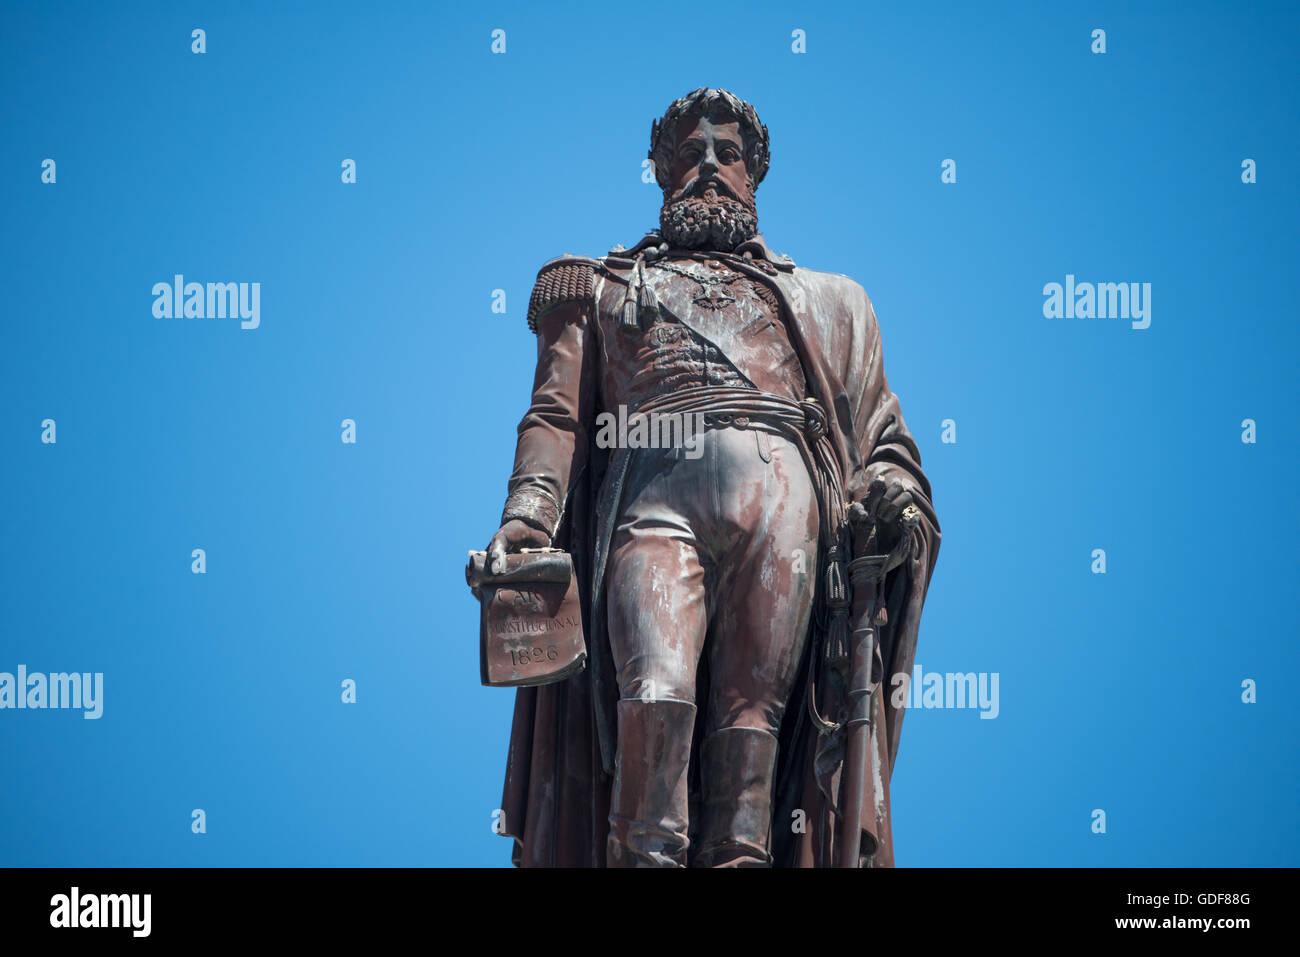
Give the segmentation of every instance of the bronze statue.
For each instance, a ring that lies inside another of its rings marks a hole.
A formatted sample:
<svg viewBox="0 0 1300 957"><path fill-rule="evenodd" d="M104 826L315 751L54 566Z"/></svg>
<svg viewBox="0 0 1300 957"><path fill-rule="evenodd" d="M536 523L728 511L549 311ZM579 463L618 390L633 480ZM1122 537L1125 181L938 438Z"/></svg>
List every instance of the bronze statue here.
<svg viewBox="0 0 1300 957"><path fill-rule="evenodd" d="M556 682L517 689L500 829L515 840L513 861L521 866L892 866L889 787L907 695L892 694L888 675L910 675L923 603L941 537L919 453L885 377L878 323L863 287L845 276L807 270L773 251L758 232L755 193L769 166L769 135L752 106L726 91L701 88L676 101L652 127L650 155L664 198L658 231L600 258L564 256L541 267L527 314L539 348L531 406L519 425L516 457L500 528L491 539L479 578L505 566L506 554L555 546L573 557L589 657L585 668ZM620 441L608 424L653 415L700 423L702 432L667 443Z"/></svg>

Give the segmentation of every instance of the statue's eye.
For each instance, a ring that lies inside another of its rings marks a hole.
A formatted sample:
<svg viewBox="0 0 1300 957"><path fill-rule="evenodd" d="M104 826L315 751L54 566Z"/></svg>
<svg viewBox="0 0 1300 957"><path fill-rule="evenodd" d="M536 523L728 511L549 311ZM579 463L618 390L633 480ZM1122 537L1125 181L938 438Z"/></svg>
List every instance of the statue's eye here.
<svg viewBox="0 0 1300 957"><path fill-rule="evenodd" d="M729 164L736 163L739 159L739 153L733 149L724 149L720 155L720 157L724 163Z"/></svg>

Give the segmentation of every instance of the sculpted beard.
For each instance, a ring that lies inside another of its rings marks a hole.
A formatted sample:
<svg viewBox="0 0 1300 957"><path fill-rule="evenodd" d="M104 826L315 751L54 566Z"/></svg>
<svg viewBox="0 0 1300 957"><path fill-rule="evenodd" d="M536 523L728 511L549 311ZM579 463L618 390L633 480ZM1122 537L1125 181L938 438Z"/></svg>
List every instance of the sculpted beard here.
<svg viewBox="0 0 1300 957"><path fill-rule="evenodd" d="M672 245L691 249L710 248L730 250L757 234L757 222L756 209L728 196L720 195L713 199L689 195L674 201L665 202L661 209L660 217L661 235Z"/></svg>

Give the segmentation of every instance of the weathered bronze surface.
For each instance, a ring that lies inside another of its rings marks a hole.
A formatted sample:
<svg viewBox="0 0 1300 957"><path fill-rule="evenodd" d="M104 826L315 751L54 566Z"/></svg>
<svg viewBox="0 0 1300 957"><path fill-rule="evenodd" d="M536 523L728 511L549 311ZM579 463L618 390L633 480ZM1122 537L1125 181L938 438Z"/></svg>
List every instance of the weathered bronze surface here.
<svg viewBox="0 0 1300 957"><path fill-rule="evenodd" d="M554 545L573 556L590 666L559 681L517 690L501 820L519 866L892 866L889 790L906 699L886 677L911 674L922 607L939 548L940 531L917 448L885 376L879 325L863 287L844 276L808 270L772 250L758 231L755 193L769 166L769 135L753 108L724 90L699 89L676 101L652 128L651 156L664 197L659 231L601 258L561 257L541 269L527 315L539 346L532 405L522 420L502 523L487 547L486 574L505 568L509 553Z"/></svg>

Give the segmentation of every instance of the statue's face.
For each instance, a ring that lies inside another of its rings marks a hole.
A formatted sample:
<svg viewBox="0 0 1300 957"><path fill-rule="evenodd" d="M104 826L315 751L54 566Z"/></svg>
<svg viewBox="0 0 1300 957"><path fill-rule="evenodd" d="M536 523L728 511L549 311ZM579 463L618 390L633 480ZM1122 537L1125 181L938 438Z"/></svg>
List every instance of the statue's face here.
<svg viewBox="0 0 1300 957"><path fill-rule="evenodd" d="M694 196L712 202L721 196L727 196L749 206L754 205L753 184L746 166L744 147L739 121L715 123L705 116L683 119L678 136L673 164L669 178L669 202L688 196Z"/></svg>
<svg viewBox="0 0 1300 957"><path fill-rule="evenodd" d="M671 245L692 249L731 250L757 233L757 221L753 183L745 162L743 139L738 121L716 122L704 116L693 116L681 120L660 219L661 233Z"/></svg>

